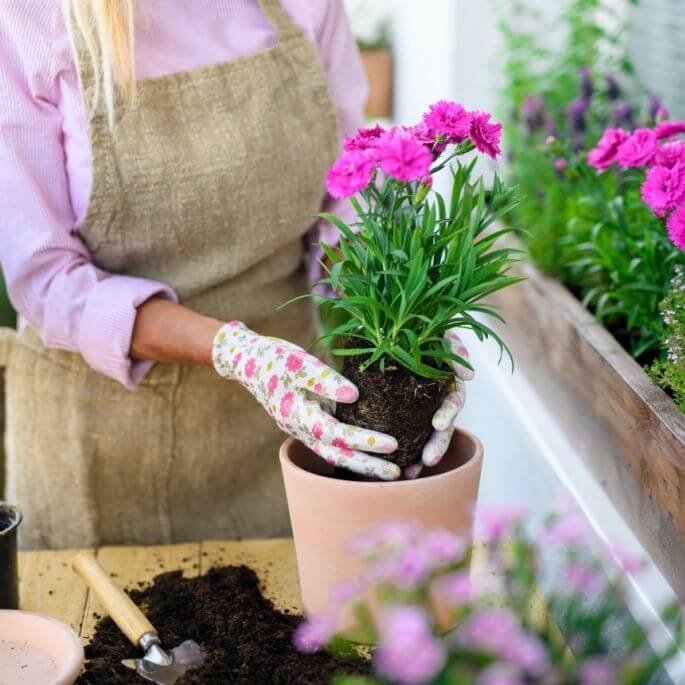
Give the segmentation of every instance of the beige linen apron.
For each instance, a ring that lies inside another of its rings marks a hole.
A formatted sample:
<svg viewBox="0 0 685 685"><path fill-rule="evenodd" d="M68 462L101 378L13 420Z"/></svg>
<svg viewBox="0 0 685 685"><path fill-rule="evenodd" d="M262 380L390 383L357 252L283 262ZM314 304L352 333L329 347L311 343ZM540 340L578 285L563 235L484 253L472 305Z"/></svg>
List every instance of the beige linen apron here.
<svg viewBox="0 0 685 685"><path fill-rule="evenodd" d="M278 304L305 291L303 235L316 219L324 197L323 177L338 148L336 114L315 48L276 0L259 1L278 38L274 47L257 54L191 71L140 82L137 105L122 112L112 135L102 111L90 122L94 180L88 215L79 231L97 266L112 272L160 280L175 287L184 305L223 320L240 319L261 333L275 335L306 345L315 331L311 306L303 304L276 311ZM276 453L283 436L255 400L238 384L220 379L211 368L157 364L135 393L89 368L78 354L46 349L30 327L11 344L2 343L8 363L7 419L8 497L24 511L23 547L64 547L124 543L143 544L214 538L281 535L288 531L288 518ZM90 77L82 74L86 103L93 91Z"/></svg>

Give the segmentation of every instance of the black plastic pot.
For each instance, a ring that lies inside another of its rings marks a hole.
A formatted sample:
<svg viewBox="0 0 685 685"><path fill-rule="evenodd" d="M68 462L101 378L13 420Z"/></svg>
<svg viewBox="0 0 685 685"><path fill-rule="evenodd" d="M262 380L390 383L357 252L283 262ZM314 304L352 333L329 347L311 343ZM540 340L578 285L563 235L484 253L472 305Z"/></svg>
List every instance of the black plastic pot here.
<svg viewBox="0 0 685 685"><path fill-rule="evenodd" d="M0 502L0 609L17 609L19 604L18 579L17 532L22 519L22 514L16 507Z"/></svg>

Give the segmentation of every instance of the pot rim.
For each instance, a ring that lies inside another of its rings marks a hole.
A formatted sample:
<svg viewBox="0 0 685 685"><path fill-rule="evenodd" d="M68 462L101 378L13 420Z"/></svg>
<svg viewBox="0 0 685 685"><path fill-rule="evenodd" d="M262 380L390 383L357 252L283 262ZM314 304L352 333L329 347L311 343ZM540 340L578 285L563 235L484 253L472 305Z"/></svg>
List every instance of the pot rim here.
<svg viewBox="0 0 685 685"><path fill-rule="evenodd" d="M0 501L0 513L5 512L9 514L13 519L8 527L4 529L0 529L0 537L9 535L18 528L23 519L23 514L16 506Z"/></svg>
<svg viewBox="0 0 685 685"><path fill-rule="evenodd" d="M370 482L341 480L318 474L313 473L299 466L292 461L289 455L290 446L300 441L292 437L288 437L281 446L279 453L282 468L290 470L311 480L325 481L328 487L341 488L366 487L374 488L381 487L389 487L409 489L428 482L449 479L454 475L467 469L478 467L482 461L484 452L482 442L473 433L459 428L455 428L455 434L459 433L471 441L475 448L473 456L464 463L449 471L411 480L389 481L376 481Z"/></svg>

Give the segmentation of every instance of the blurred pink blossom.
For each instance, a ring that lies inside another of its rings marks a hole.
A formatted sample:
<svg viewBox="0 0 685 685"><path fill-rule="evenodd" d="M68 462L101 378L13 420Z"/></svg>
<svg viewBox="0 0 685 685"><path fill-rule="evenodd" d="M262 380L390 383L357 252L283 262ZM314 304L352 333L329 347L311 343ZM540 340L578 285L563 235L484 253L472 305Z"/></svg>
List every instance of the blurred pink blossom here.
<svg viewBox="0 0 685 685"><path fill-rule="evenodd" d="M618 682L618 675L614 666L609 660L603 657L592 657L585 661L581 666L579 671L580 685L613 685Z"/></svg>
<svg viewBox="0 0 685 685"><path fill-rule="evenodd" d="M397 606L388 611L384 618L382 628L382 636L375 654L375 663L379 672L394 683L401 685L419 685L429 682L440 672L446 661L446 650L442 641L433 635L428 614L416 606Z"/></svg>
<svg viewBox="0 0 685 685"><path fill-rule="evenodd" d="M655 128L655 134L658 139L666 139L685 132L685 121L679 120L681 121L666 121L658 124Z"/></svg>
<svg viewBox="0 0 685 685"><path fill-rule="evenodd" d="M605 170L615 163L619 147L628 139L629 134L621 128L610 128L605 130L601 138L593 149L588 154L587 162L600 172Z"/></svg>
<svg viewBox="0 0 685 685"><path fill-rule="evenodd" d="M485 153L495 160L500 153L500 146L502 123L490 123L491 115L485 112L474 111L471 115L471 122L470 137L477 149Z"/></svg>
<svg viewBox="0 0 685 685"><path fill-rule="evenodd" d="M511 535L515 529L527 512L526 508L521 505L514 504L497 507L483 508L479 513L479 528L478 535L486 542L495 542Z"/></svg>
<svg viewBox="0 0 685 685"><path fill-rule="evenodd" d="M647 128L636 129L619 147L616 156L616 160L621 167L628 168L640 167L650 163L654 157L658 149L659 145L656 133L652 130Z"/></svg>
<svg viewBox="0 0 685 685"><path fill-rule="evenodd" d="M309 654L317 652L326 645L335 633L335 620L329 616L322 616L310 619L300 624L295 631L293 640L296 648L300 652Z"/></svg>
<svg viewBox="0 0 685 685"><path fill-rule="evenodd" d="M671 240L680 250L685 251L685 204L683 204L670 216L667 223L668 233Z"/></svg>
<svg viewBox="0 0 685 685"><path fill-rule="evenodd" d="M484 670L479 676L476 685L525 685L525 681L519 670L510 664L495 663Z"/></svg>

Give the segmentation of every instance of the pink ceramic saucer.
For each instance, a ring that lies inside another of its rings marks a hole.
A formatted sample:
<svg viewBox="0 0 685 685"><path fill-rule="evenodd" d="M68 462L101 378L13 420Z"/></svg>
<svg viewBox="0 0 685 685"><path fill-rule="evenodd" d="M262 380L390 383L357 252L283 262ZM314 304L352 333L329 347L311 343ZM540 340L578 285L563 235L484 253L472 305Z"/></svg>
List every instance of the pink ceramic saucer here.
<svg viewBox="0 0 685 685"><path fill-rule="evenodd" d="M28 612L0 610L0 685L72 685L81 671L84 659L84 650L79 637L66 625L50 617Z"/></svg>

